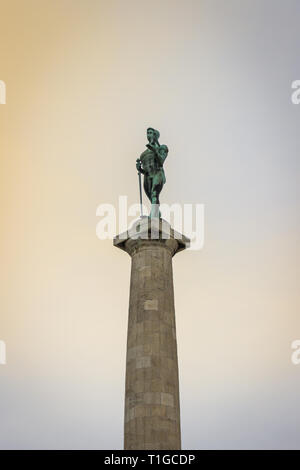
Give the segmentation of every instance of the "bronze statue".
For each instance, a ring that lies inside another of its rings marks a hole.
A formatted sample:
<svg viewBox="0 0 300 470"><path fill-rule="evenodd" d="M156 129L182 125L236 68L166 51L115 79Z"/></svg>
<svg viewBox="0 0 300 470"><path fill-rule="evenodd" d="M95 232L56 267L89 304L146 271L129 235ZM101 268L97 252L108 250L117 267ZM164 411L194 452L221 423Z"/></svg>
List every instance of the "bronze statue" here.
<svg viewBox="0 0 300 470"><path fill-rule="evenodd" d="M160 136L159 131L152 128L147 128L147 138L149 143L145 146L148 148L141 154L140 158L136 160L136 167L139 173L139 178L142 173L144 176L144 189L147 196L151 203L151 211L150 218L160 217L159 206L159 195L166 181L163 165L168 153L168 147L165 145L160 145L158 141Z"/></svg>

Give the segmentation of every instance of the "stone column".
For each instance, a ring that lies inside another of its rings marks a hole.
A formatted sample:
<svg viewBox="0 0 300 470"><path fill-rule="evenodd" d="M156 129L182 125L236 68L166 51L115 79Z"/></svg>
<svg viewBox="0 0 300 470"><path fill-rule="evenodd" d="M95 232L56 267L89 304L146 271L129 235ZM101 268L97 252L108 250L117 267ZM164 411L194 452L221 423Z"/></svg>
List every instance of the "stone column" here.
<svg viewBox="0 0 300 470"><path fill-rule="evenodd" d="M169 224L161 219L152 220L152 239L150 220L145 216L135 224L128 235L122 234L114 239L114 245L126 251L132 258L129 309L126 368L124 448L128 450L137 449L163 449L168 450L181 448L179 390L177 350L172 265L172 257L188 245L188 239L172 230Z"/></svg>

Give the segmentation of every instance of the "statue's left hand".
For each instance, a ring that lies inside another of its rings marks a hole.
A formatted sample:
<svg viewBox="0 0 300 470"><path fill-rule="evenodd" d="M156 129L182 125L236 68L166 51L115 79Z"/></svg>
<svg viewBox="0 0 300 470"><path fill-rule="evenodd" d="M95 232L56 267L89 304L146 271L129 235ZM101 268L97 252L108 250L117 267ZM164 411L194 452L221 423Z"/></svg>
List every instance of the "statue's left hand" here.
<svg viewBox="0 0 300 470"><path fill-rule="evenodd" d="M136 162L136 168L139 172L141 169L141 163L140 159L137 159Z"/></svg>

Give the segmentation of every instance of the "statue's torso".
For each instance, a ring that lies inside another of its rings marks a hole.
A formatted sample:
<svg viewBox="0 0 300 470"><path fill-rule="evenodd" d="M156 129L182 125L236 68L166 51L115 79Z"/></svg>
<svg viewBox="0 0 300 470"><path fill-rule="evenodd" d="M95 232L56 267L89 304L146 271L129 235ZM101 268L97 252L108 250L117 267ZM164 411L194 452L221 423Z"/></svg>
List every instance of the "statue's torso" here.
<svg viewBox="0 0 300 470"><path fill-rule="evenodd" d="M146 175L153 177L157 172L161 170L161 167L155 154L152 150L147 149L141 154L140 158L142 165L144 171L145 171Z"/></svg>

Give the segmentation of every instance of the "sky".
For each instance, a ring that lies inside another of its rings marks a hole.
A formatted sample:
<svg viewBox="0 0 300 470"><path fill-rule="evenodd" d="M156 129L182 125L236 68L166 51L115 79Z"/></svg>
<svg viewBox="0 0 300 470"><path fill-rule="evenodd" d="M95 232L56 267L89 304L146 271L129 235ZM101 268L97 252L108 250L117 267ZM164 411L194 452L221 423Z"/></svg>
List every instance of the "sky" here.
<svg viewBox="0 0 300 470"><path fill-rule="evenodd" d="M7 363L0 366L0 449L120 449L123 445L123 423L126 343L130 272L130 257L112 246L112 240L99 240L96 235L98 205L114 204L118 213L118 196L127 195L129 204L138 202L138 181L134 163L145 148L147 126L159 129L162 142L170 147L165 169L167 181L160 198L162 203L205 204L205 243L201 250L180 252L173 260L180 387L182 444L184 449L299 449L300 391L300 366L291 362L291 342L300 338L299 260L300 204L299 196L300 106L291 103L292 81L300 79L299 56L300 41L299 30L300 6L299 0L151 0L25 0L0 0L0 79L6 83L6 104L0 104L0 193L1 215L0 250L0 340L6 343Z"/></svg>

